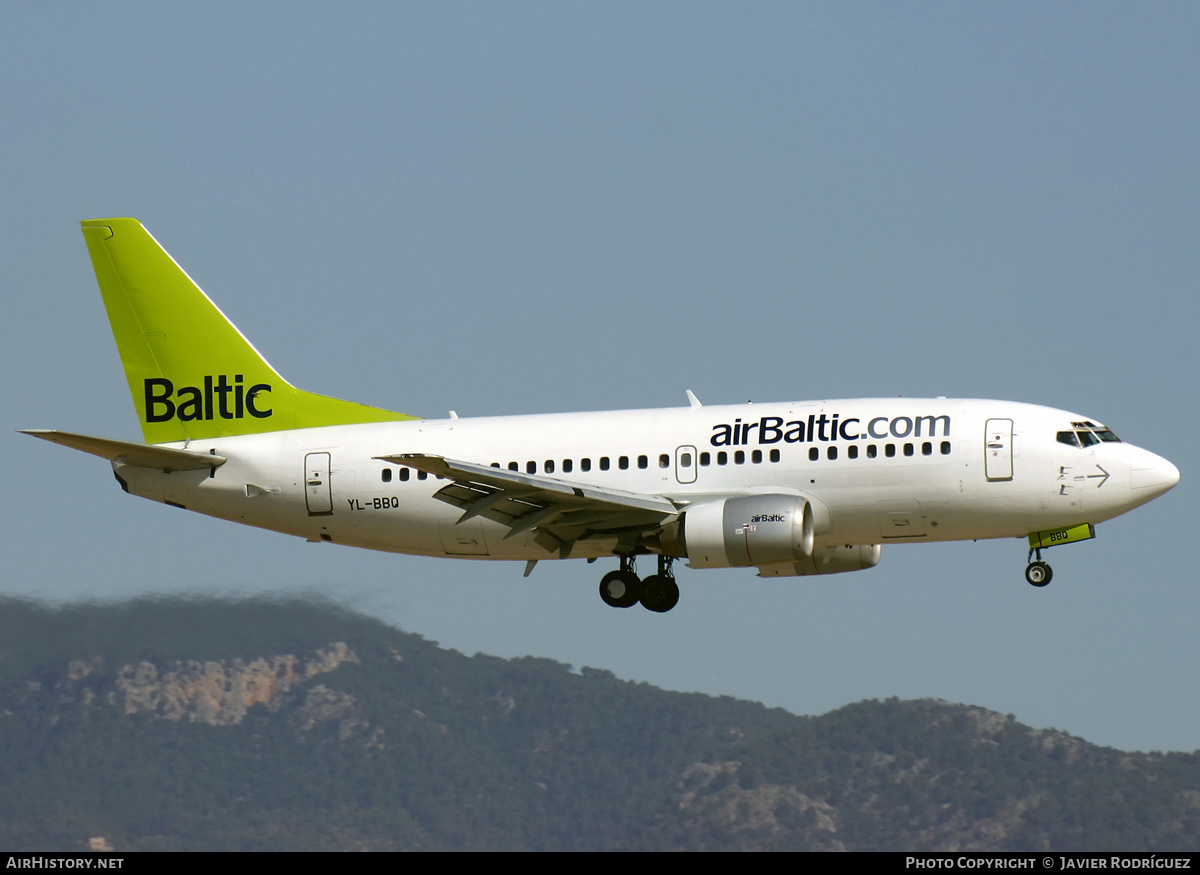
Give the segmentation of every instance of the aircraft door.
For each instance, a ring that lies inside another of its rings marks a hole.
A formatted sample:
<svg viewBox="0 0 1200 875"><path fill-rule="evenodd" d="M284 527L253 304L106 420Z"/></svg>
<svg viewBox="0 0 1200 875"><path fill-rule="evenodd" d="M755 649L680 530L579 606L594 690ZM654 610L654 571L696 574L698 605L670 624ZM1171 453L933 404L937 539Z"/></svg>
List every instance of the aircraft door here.
<svg viewBox="0 0 1200 875"><path fill-rule="evenodd" d="M985 425L985 473L987 481L1008 481L1013 479L1012 453L1013 423L1011 419L988 419Z"/></svg>
<svg viewBox="0 0 1200 875"><path fill-rule="evenodd" d="M694 483L697 478L698 459L695 447L691 446L678 446L675 452L675 469L677 481L682 484Z"/></svg>
<svg viewBox="0 0 1200 875"><path fill-rule="evenodd" d="M307 508L309 515L332 515L332 499L330 479L330 452L316 452L305 454L305 488Z"/></svg>

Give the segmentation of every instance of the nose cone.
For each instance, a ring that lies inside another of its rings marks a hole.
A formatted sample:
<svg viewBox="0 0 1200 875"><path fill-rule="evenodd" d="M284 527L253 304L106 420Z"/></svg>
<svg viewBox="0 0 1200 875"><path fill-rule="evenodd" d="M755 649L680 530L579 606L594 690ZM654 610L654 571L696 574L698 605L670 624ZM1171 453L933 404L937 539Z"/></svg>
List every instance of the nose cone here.
<svg viewBox="0 0 1200 875"><path fill-rule="evenodd" d="M1142 450L1132 462L1130 471L1133 500L1139 504L1147 502L1165 493L1177 484L1181 476L1175 465L1163 458Z"/></svg>

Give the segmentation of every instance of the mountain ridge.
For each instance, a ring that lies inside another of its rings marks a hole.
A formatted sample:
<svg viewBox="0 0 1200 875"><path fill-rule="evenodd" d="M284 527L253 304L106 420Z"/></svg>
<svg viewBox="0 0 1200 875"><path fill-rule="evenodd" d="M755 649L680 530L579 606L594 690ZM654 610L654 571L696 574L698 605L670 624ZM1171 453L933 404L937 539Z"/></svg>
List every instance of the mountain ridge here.
<svg viewBox="0 0 1200 875"><path fill-rule="evenodd" d="M4 599L0 614L0 845L16 850L78 850L99 836L119 850L261 849L488 850L1193 850L1200 846L1200 755L1131 753L1096 746L1056 729L1033 729L985 708L933 700L865 700L813 718L726 697L668 691L544 659L468 656L328 603L200 600L49 607Z"/></svg>

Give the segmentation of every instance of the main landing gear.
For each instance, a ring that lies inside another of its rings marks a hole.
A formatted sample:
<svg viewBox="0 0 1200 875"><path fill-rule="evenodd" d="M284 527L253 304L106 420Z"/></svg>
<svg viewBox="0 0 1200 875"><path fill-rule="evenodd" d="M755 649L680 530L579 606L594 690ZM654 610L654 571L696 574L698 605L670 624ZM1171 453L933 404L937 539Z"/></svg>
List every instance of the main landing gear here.
<svg viewBox="0 0 1200 875"><path fill-rule="evenodd" d="M634 559L624 555L620 559L620 569L608 573L602 578L599 588L600 597L609 607L628 608L640 602L647 610L662 613L669 611L679 602L679 591L671 567L673 558L658 556L658 573L639 580L634 568Z"/></svg>
<svg viewBox="0 0 1200 875"><path fill-rule="evenodd" d="M1053 575L1052 570L1048 563L1042 561L1040 548L1030 549L1027 559L1028 563L1025 572L1025 576L1028 583L1036 587L1044 587L1051 582ZM1036 552L1036 561L1032 561L1034 556Z"/></svg>

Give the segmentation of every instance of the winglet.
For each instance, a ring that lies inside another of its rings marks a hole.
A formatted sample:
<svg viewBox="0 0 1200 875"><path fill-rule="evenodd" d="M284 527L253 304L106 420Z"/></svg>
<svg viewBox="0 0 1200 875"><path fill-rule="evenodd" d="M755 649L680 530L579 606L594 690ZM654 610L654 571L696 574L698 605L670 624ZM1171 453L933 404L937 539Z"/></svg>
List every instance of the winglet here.
<svg viewBox="0 0 1200 875"><path fill-rule="evenodd" d="M699 400L691 390L687 388L686 392L689 402L691 408L698 408L703 406Z"/></svg>

